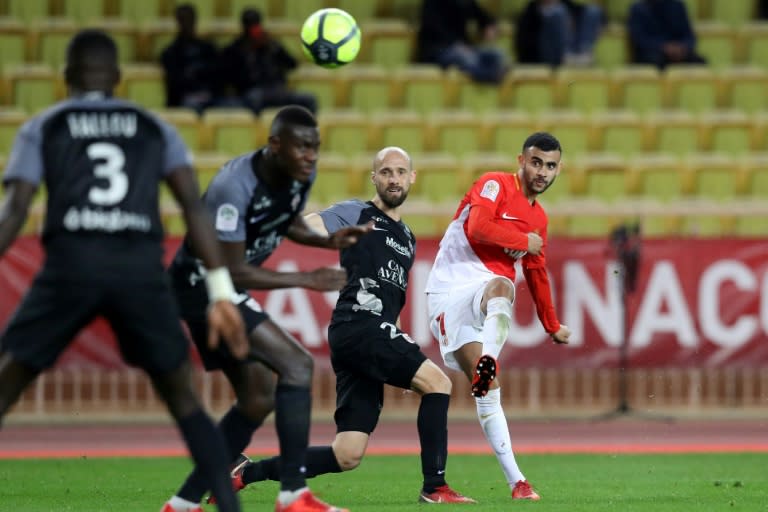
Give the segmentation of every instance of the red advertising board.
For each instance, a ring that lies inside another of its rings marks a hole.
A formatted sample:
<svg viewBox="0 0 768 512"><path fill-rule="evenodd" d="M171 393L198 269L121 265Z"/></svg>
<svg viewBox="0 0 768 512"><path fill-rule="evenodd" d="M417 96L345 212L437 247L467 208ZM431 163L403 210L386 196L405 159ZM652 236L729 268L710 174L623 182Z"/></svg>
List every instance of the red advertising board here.
<svg viewBox="0 0 768 512"><path fill-rule="evenodd" d="M708 240L672 239L644 241L637 289L628 296L628 329L624 335L621 286L612 253L605 240L577 239L551 239L548 256L558 318L574 331L569 346L554 346L538 322L524 281L518 281L513 331L501 357L505 367L578 368L615 367L619 347L626 338L633 367L684 367L765 366L768 362L768 242L760 240L726 239ZM328 364L326 329L336 295L293 288L253 294L277 322L292 333L315 354L321 367ZM19 239L0 262L0 322L6 323L42 261L42 252L36 237ZM438 356L436 342L429 334L423 288L440 241L433 239L418 241L417 260L411 272L408 302L401 317L402 325L430 355ZM59 362L59 367L123 367L108 327L101 321L86 328ZM271 268L289 271L337 264L337 255L331 251L308 249L286 241L265 265ZM175 240L167 243L167 255L170 259L179 242Z"/></svg>

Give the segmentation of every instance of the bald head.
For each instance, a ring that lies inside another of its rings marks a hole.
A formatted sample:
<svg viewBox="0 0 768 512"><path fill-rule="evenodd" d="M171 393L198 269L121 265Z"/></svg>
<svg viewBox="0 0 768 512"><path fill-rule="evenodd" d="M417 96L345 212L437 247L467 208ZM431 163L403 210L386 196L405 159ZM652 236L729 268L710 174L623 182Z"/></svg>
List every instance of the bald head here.
<svg viewBox="0 0 768 512"><path fill-rule="evenodd" d="M380 150L376 155L373 162L373 171L374 173L379 169L390 154L396 155L404 159L407 163L409 172L412 168L412 161L410 155L402 148L394 146L386 147Z"/></svg>

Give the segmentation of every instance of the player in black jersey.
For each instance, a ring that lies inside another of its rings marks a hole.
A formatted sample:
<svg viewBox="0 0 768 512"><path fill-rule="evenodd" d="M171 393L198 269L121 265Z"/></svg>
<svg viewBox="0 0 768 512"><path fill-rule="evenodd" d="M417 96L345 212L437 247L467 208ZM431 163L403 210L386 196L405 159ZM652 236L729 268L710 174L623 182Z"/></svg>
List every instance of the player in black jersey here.
<svg viewBox="0 0 768 512"><path fill-rule="evenodd" d="M315 176L320 141L316 120L310 111L297 105L280 109L272 123L267 146L228 161L214 177L204 195L204 202L214 215L218 237L239 295L238 301L251 344L250 354L246 361L235 360L224 348L212 351L205 346L204 333L206 328L204 290L200 283L203 275L196 253L187 241L182 244L169 270L184 319L199 350L207 370L222 370L233 387L237 401L221 420L219 427L227 440L233 464L250 442L253 433L274 408L280 448L281 488L276 505L277 512L337 511L341 510L317 500L307 488L304 474L310 424L313 359L298 341L272 321L246 290L303 287L322 291L339 290L347 280L345 270L324 267L311 272L283 273L260 267L286 236L299 244L336 249L348 247L370 230L370 226L347 226L331 235L317 233L308 226L301 214ZM208 488L195 470L169 502L176 512L195 510ZM275 388L274 373L278 376Z"/></svg>
<svg viewBox="0 0 768 512"><path fill-rule="evenodd" d="M134 104L110 97L119 79L115 41L101 31L87 30L78 33L68 45L65 75L71 97L29 120L19 131L3 179L7 192L0 210L0 256L8 249L22 227L37 187L44 181L48 191L46 219L42 238L47 258L0 340L0 419L39 373L52 366L79 331L99 315L106 318L115 332L124 360L145 370L175 419L197 465L204 469L205 478L221 495L219 510L240 511L239 503L231 487L224 450L225 441L201 406L191 386L189 345L178 318L178 311L162 265L162 229L159 215L158 184L161 179L169 184L184 212L194 244L208 269L206 303L210 300L208 341L215 347L221 334L227 341L228 348L244 358L247 352L242 317L231 301L234 290L207 213L199 197L198 186L184 144L174 129Z"/></svg>
<svg viewBox="0 0 768 512"><path fill-rule="evenodd" d="M370 435L377 425L383 403L384 383L416 392L422 396L417 423L422 450L421 455L423 485L419 501L431 503L475 503L448 486L445 479L447 451L447 416L452 383L439 367L426 357L412 339L398 327L398 319L405 302L409 271L414 261L415 238L400 216L400 206L405 200L416 175L409 155L399 147L387 147L378 152L374 160L371 178L377 193L371 201L350 200L338 203L318 213L307 215L307 223L320 233L335 233L347 226L373 222L373 231L354 245L341 251L340 263L348 272L348 280L337 302L328 331L332 365L337 378L336 437L331 446L311 447L308 452L307 477L350 470L359 465L364 455ZM246 464L235 480L236 488L258 481L279 479L281 471L276 457Z"/></svg>

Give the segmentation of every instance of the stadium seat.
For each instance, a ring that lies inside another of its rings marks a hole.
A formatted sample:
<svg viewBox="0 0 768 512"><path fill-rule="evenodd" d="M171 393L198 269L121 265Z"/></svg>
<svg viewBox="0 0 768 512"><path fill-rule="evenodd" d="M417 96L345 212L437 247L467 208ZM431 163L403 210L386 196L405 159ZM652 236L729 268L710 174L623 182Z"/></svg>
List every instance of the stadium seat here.
<svg viewBox="0 0 768 512"><path fill-rule="evenodd" d="M156 65L131 64L122 66L122 80L118 88L118 95L133 101L146 108L155 109L164 108L165 104L165 89L162 69Z"/></svg>
<svg viewBox="0 0 768 512"><path fill-rule="evenodd" d="M710 2L711 14L711 18L714 20L727 23L733 26L740 26L756 18L756 0L721 0Z"/></svg>
<svg viewBox="0 0 768 512"><path fill-rule="evenodd" d="M415 24L418 20L419 13L421 4L421 0L384 0L384 12L381 14L386 14L387 16L396 18L403 19L410 23Z"/></svg>
<svg viewBox="0 0 768 512"><path fill-rule="evenodd" d="M345 75L336 73L333 70L325 69L319 66L308 64L300 67L290 73L288 81L291 88L296 91L314 94L318 102L318 109L323 110L336 108L344 104L345 84L343 81Z"/></svg>
<svg viewBox="0 0 768 512"><path fill-rule="evenodd" d="M323 155L326 150L333 153L349 156L365 153L370 149L377 149L369 147L369 118L357 110L333 110L321 112L318 117L322 147L320 147Z"/></svg>
<svg viewBox="0 0 768 512"><path fill-rule="evenodd" d="M501 90L503 85L479 83L462 74L457 77L458 99L458 108L470 110L474 112L486 112L495 110L499 108Z"/></svg>
<svg viewBox="0 0 768 512"><path fill-rule="evenodd" d="M412 187L409 199L421 200L427 203L446 205L447 208L455 207L465 192L468 185L464 171L459 159L452 155L441 153L425 153L421 154L412 154L414 168L416 172L416 180Z"/></svg>
<svg viewBox="0 0 768 512"><path fill-rule="evenodd" d="M346 156L328 152L323 152L321 157L318 161L318 170L317 177L311 189L310 197L315 202L319 202L322 206L327 206L338 201L360 196L359 178L363 175L358 172L352 172L349 161Z"/></svg>
<svg viewBox="0 0 768 512"><path fill-rule="evenodd" d="M473 183L484 174L488 172L495 172L499 171L506 172L516 172L518 169L518 164L516 158L504 153L489 152L466 155L462 160L463 171L466 182L465 191L460 195L463 196ZM519 145L522 146L524 139L521 139Z"/></svg>
<svg viewBox="0 0 768 512"><path fill-rule="evenodd" d="M65 50L69 41L78 32L78 26L76 22L68 19L54 18L40 18L29 26L35 35L32 57L35 62L41 62L56 70L62 70L66 59Z"/></svg>
<svg viewBox="0 0 768 512"><path fill-rule="evenodd" d="M562 68L555 73L555 84L557 91L556 104L562 108L585 112L590 112L604 110L611 106L611 88L605 70L597 69L584 69Z"/></svg>
<svg viewBox="0 0 768 512"><path fill-rule="evenodd" d="M612 84L615 89L615 107L631 110L639 113L643 113L661 109L663 105L663 90L658 70L654 66L632 65L612 71L610 77Z"/></svg>
<svg viewBox="0 0 768 512"><path fill-rule="evenodd" d="M63 2L63 16L75 22L80 26L86 25L90 26L93 21L115 13L109 12L109 7L114 3L110 0L78 0L74 1L71 0Z"/></svg>
<svg viewBox="0 0 768 512"><path fill-rule="evenodd" d="M581 178L584 183L586 196L591 199L598 199L606 203L614 203L625 199L630 195L632 183L626 168L626 162L624 158L614 154L593 154L575 158L573 167L580 170L583 176L574 175L573 178Z"/></svg>
<svg viewBox="0 0 768 512"><path fill-rule="evenodd" d="M753 23L745 23L740 27L740 31L745 48L745 63L757 66L768 70L768 24L764 22L755 22Z"/></svg>
<svg viewBox="0 0 768 512"><path fill-rule="evenodd" d="M371 20L364 24L359 21L363 39L358 61L369 63L389 69L395 69L407 67L413 60L414 33L412 27L402 20ZM372 2L360 2L355 0L355 4L369 4Z"/></svg>
<svg viewBox="0 0 768 512"><path fill-rule="evenodd" d="M335 71L344 75L348 90L347 94L343 96L349 102L342 105L348 107L367 113L377 112L389 109L392 105L394 89L389 73L384 68L377 66L369 66L355 65Z"/></svg>
<svg viewBox="0 0 768 512"><path fill-rule="evenodd" d="M9 155L18 130L29 117L24 111L14 108L0 108L0 155ZM0 167L1 170L5 167Z"/></svg>
<svg viewBox="0 0 768 512"><path fill-rule="evenodd" d="M36 113L61 99L65 96L65 88L62 75L46 65L34 64L29 64L8 70L4 73L8 82L9 92L13 105L31 114Z"/></svg>
<svg viewBox="0 0 768 512"><path fill-rule="evenodd" d="M50 14L48 0L7 0L8 15L24 23L29 23L33 21L48 17Z"/></svg>
<svg viewBox="0 0 768 512"><path fill-rule="evenodd" d="M744 170L746 183L745 190L746 194L754 198L761 199L768 199L768 152L754 152L743 156L741 162L741 166Z"/></svg>
<svg viewBox="0 0 768 512"><path fill-rule="evenodd" d="M630 6L636 0L611 0L604 3L606 14L609 21L613 22L624 23L628 15Z"/></svg>
<svg viewBox="0 0 768 512"><path fill-rule="evenodd" d="M346 11L355 18L359 25L365 25L367 22L376 21L377 11L379 2L375 1L370 1L362 2L358 0L335 0L332 7L336 7Z"/></svg>
<svg viewBox="0 0 768 512"><path fill-rule="evenodd" d="M119 18L133 23L137 25L154 22L163 14L161 6L166 0L145 0L137 1L121 0L117 2L118 6L118 14Z"/></svg>
<svg viewBox="0 0 768 512"><path fill-rule="evenodd" d="M202 118L203 126L205 133L203 149L234 156L258 148L266 142L264 126L269 126L268 122L253 115L250 110L244 109L215 108L205 110Z"/></svg>
<svg viewBox="0 0 768 512"><path fill-rule="evenodd" d="M203 149L201 143L201 138L202 124L196 112L190 109L178 108L155 109L155 113L162 119L166 121L175 127L186 144L194 154Z"/></svg>
<svg viewBox="0 0 768 512"><path fill-rule="evenodd" d="M719 238L725 236L730 236L734 234L736 221L736 215L730 215L699 213L699 212L683 216L680 232L681 236L700 238Z"/></svg>
<svg viewBox="0 0 768 512"><path fill-rule="evenodd" d="M552 69L547 66L515 66L508 75L504 82L510 84L503 89L509 92L501 96L501 107L523 110L530 112L538 112L552 109L555 105L555 90Z"/></svg>
<svg viewBox="0 0 768 512"><path fill-rule="evenodd" d="M487 133L490 144L488 151L506 155L514 162L516 157L520 154L522 145L529 135L540 128L536 118L532 119L529 113L517 110L501 110L486 114L483 119L487 126Z"/></svg>
<svg viewBox="0 0 768 512"><path fill-rule="evenodd" d="M240 35L241 31L240 25L234 24L228 19L222 18L213 18L200 23L199 33L220 50L227 46L236 38ZM274 37L282 42L285 30L291 30L291 34L298 30L294 24L274 23L270 23L270 32ZM303 57L299 54L289 49L294 56L301 62ZM298 45L298 37L294 36L290 40L295 40Z"/></svg>
<svg viewBox="0 0 768 512"><path fill-rule="evenodd" d="M646 117L646 132L649 136L648 150L652 151L665 152L681 155L694 152L699 149L700 135L698 120L689 112L677 110L660 111Z"/></svg>
<svg viewBox="0 0 768 512"><path fill-rule="evenodd" d="M743 167L730 155L714 153L697 153L686 158L684 163L691 175L692 181L692 195L698 198L702 198L721 201L730 201L746 193L748 184L747 175Z"/></svg>
<svg viewBox="0 0 768 512"><path fill-rule="evenodd" d="M768 90L765 85L768 81L768 71L754 66L743 67L735 66L722 71L719 77L722 83L723 107L737 109L749 114L765 110L768 106Z"/></svg>
<svg viewBox="0 0 768 512"><path fill-rule="evenodd" d="M590 237L604 239L620 224L625 220L619 216L609 215L600 212L595 214L587 213L578 213L568 216L567 228L566 232L568 236L577 237Z"/></svg>
<svg viewBox="0 0 768 512"><path fill-rule="evenodd" d="M616 23L610 23L605 27L596 44L594 50L595 64L602 69L616 69L625 66L629 60L628 54L629 54L626 29L623 25Z"/></svg>
<svg viewBox="0 0 768 512"><path fill-rule="evenodd" d="M325 7L323 0L283 0L283 17L286 19L295 21L301 24L310 14L319 9Z"/></svg>
<svg viewBox="0 0 768 512"><path fill-rule="evenodd" d="M391 110L381 112L371 118L371 147L378 148L389 146L398 146L413 154L427 151L427 139L425 121L420 115L412 111L403 111Z"/></svg>
<svg viewBox="0 0 768 512"><path fill-rule="evenodd" d="M472 111L464 110L445 110L434 112L427 116L428 149L446 153L456 156L461 156L471 153L476 153L488 149L484 144L488 140L482 119Z"/></svg>
<svg viewBox="0 0 768 512"><path fill-rule="evenodd" d="M702 135L701 148L707 151L717 152L733 156L746 153L759 147L760 129L745 113L733 110L718 110L705 112L699 116L700 131Z"/></svg>
<svg viewBox="0 0 768 512"><path fill-rule="evenodd" d="M629 110L607 110L602 112L596 112L591 117L593 136L595 142L594 149L600 152L611 152L623 155L630 155L640 153L646 149L646 130L641 118L637 113Z"/></svg>
<svg viewBox="0 0 768 512"><path fill-rule="evenodd" d="M709 0L683 0L683 2L686 6L689 18L694 26L701 22L709 18Z"/></svg>
<svg viewBox="0 0 768 512"><path fill-rule="evenodd" d="M21 65L26 62L27 42L27 27L18 20L4 18L0 18L0 71Z"/></svg>
<svg viewBox="0 0 768 512"><path fill-rule="evenodd" d="M728 25L716 22L700 22L695 25L695 30L697 38L697 52L707 59L708 66L715 69L727 69L735 63L737 58L736 52L738 43L738 34L737 30Z"/></svg>
<svg viewBox="0 0 768 512"><path fill-rule="evenodd" d="M393 105L422 113L427 113L453 106L451 99L453 90L457 80L457 73L453 71L443 71L439 67L430 65L421 65L417 66L411 66L393 71L394 87Z"/></svg>
<svg viewBox="0 0 768 512"><path fill-rule="evenodd" d="M589 152L593 147L593 139L589 119L586 115L578 111L570 110L559 110L555 111L543 112L537 116L541 127L544 131L552 133L558 138L563 148L564 154L573 155L580 155Z"/></svg>
<svg viewBox="0 0 768 512"><path fill-rule="evenodd" d="M162 52L167 46L171 44L176 35L176 23L172 20L167 18L165 19L152 19L143 23L142 28L138 34L137 49L140 59L145 61L160 62L160 57ZM204 33L200 35L207 37Z"/></svg>
<svg viewBox="0 0 768 512"><path fill-rule="evenodd" d="M680 158L670 154L644 153L629 157L627 166L630 191L637 194L641 197L666 202L679 198L690 191L691 185L690 174L683 164Z"/></svg>
<svg viewBox="0 0 768 512"><path fill-rule="evenodd" d="M713 70L708 67L696 65L692 66L683 65L668 67L664 75L666 94L666 104L669 108L686 110L690 112L697 113L718 108L720 104L720 93L719 82Z"/></svg>

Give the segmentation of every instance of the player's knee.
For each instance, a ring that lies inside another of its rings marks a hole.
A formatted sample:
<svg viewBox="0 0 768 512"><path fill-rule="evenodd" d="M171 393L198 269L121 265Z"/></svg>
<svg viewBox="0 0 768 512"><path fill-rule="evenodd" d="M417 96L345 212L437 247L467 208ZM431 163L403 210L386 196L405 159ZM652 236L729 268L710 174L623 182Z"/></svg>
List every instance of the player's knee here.
<svg viewBox="0 0 768 512"><path fill-rule="evenodd" d="M334 450L335 455L340 468L344 471L348 471L356 468L361 464L364 454L364 449L357 446L348 446L344 447L335 447Z"/></svg>
<svg viewBox="0 0 768 512"><path fill-rule="evenodd" d="M238 406L243 414L252 421L263 421L274 409L274 395L275 397L274 388L264 389L262 388L249 393L244 397L238 400Z"/></svg>
<svg viewBox="0 0 768 512"><path fill-rule="evenodd" d="M502 297L507 298L510 302L515 300L515 290L514 283L509 279L505 277L496 277L489 281L485 288L485 293L484 293L486 300L496 297Z"/></svg>
<svg viewBox="0 0 768 512"><path fill-rule="evenodd" d="M444 373L440 372L431 377L426 386L425 393L437 393L446 394L450 395L452 390L452 383L450 379Z"/></svg>
<svg viewBox="0 0 768 512"><path fill-rule="evenodd" d="M305 353L296 356L296 359L292 361L279 371L279 382L282 384L291 385L299 387L311 387L314 368L314 362L310 354Z"/></svg>

